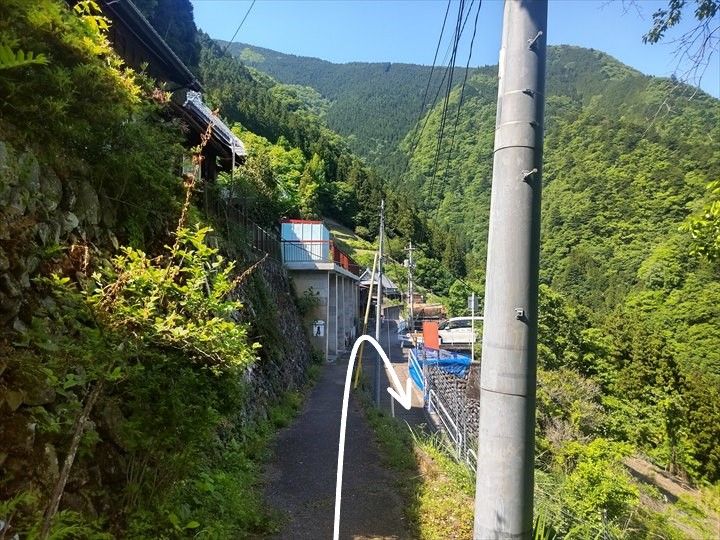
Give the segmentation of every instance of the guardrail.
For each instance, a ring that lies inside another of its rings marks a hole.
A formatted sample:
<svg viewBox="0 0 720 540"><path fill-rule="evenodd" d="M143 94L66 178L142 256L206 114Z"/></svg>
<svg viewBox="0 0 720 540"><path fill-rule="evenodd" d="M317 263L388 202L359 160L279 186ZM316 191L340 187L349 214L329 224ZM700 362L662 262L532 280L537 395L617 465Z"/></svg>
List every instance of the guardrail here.
<svg viewBox="0 0 720 540"><path fill-rule="evenodd" d="M409 373L417 387L423 392L425 407L435 417L437 426L447 437L448 442L458 459L463 461L474 471L477 465L477 447L479 402L467 396L467 373L460 375L448 371L440 365L433 365L415 355L415 350L411 350L408 361Z"/></svg>

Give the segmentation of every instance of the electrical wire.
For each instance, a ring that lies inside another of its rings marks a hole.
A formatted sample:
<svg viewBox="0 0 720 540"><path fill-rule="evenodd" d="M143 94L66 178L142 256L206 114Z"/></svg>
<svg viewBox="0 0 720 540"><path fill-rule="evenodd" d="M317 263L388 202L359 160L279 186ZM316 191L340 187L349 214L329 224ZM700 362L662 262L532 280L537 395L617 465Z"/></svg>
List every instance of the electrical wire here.
<svg viewBox="0 0 720 540"><path fill-rule="evenodd" d="M399 177L399 181L405 176L417 146L427 124L427 117L419 133L417 133L417 127L420 123L425 112L425 108L427 104L427 98L436 66L438 54L442 41L452 0L448 0L441 30L436 47L432 65L417 118L414 124L414 129L416 133L412 135L411 140L413 140L404 168ZM435 104L439 93L439 88L434 99L432 108ZM440 85L442 87L442 80Z"/></svg>
<svg viewBox="0 0 720 540"><path fill-rule="evenodd" d="M227 44L223 50L223 55L225 54L230 46L234 41L237 35L251 11L255 4L256 0L252 0L252 2L249 7L240 23L237 28L231 39Z"/></svg>
<svg viewBox="0 0 720 540"><path fill-rule="evenodd" d="M442 29L438 42L431 72L427 83L422 105L417 119L415 123L415 133L411 136L412 143L406 159L404 167L398 178L401 181L408 171L410 164L424 133L430 118L430 114L425 114L425 119L420 130L418 132L417 127L420 123L427 104L427 94L430 87L435 68L437 57L447 20L450 2L448 2ZM445 84L448 74L454 75L454 66L448 66L443 70L443 75L438 86L431 106L428 110L433 110L437 103L440 94ZM449 44L442 63L446 64L448 58L453 50L456 50L455 39L452 39ZM474 0L472 0L469 11L465 14L459 33L462 34L469 18ZM462 10L459 10L458 18L462 17ZM458 22L456 22L456 35L457 33L457 26Z"/></svg>
<svg viewBox="0 0 720 540"><path fill-rule="evenodd" d="M455 148L456 137L460 116L461 110L464 100L465 91L473 49L474 43L476 36L480 10L482 5L482 0L479 0L474 20L473 33L471 38L470 47L463 80L461 85L460 96L452 134L450 148L447 157L442 183L444 186L449 174L451 156ZM440 205L438 205L435 212L435 220L439 211ZM469 13L472 8L472 4L469 11Z"/></svg>
<svg viewBox="0 0 720 540"><path fill-rule="evenodd" d="M445 127L447 120L449 104L455 67L457 56L457 51L464 26L463 21L463 17L465 5L465 0L460 0L458 11L458 17L456 23L456 28L453 41L453 48L449 65L450 76L447 82L441 115L438 138L437 141L430 184L428 199L432 198L435 180L439 164L443 139L444 141Z"/></svg>

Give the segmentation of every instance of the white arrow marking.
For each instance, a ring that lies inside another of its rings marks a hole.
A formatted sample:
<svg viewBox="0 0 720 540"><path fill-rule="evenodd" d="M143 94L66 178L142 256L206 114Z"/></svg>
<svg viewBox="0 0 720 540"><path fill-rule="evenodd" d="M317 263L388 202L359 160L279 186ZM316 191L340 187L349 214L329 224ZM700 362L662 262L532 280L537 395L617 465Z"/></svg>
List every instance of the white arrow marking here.
<svg viewBox="0 0 720 540"><path fill-rule="evenodd" d="M398 391L391 387L387 388L388 393L402 405L407 410L411 409L412 383L409 377L406 382L406 387L404 393L397 375L387 355L379 343L372 337L368 335L362 335L356 341L351 351L344 389L339 444L337 471L333 540L339 540L339 532L341 501L342 482L344 459L344 450L350 385L351 381L354 363L360 346L363 341L368 341L377 350L390 374L392 384Z"/></svg>

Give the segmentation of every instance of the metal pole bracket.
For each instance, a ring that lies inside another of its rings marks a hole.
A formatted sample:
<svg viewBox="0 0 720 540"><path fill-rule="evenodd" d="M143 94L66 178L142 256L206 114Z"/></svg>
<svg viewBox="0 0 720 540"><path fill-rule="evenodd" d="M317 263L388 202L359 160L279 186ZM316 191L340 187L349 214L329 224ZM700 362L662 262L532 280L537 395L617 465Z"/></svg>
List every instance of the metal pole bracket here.
<svg viewBox="0 0 720 540"><path fill-rule="evenodd" d="M537 43L539 39L543 34L544 33L540 30L534 38L532 38L528 39L528 48L531 50L535 50Z"/></svg>

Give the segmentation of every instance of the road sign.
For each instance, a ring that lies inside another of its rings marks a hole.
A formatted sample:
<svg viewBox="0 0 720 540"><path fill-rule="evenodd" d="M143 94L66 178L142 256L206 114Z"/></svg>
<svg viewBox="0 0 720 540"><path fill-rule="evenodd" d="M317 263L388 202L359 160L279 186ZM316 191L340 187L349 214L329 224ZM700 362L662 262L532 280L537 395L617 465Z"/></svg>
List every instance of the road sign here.
<svg viewBox="0 0 720 540"><path fill-rule="evenodd" d="M315 320L313 323L313 328L312 335L315 337L324 337L325 333L325 321L323 320Z"/></svg>

